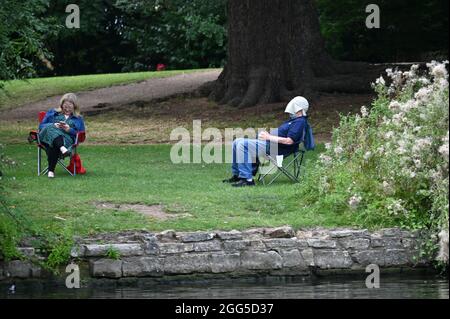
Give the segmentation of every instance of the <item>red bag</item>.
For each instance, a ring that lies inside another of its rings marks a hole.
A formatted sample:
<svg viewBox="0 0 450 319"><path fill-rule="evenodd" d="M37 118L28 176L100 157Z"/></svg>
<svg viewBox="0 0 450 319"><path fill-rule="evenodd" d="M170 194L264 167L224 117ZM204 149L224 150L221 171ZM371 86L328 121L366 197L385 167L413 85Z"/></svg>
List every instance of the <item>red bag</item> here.
<svg viewBox="0 0 450 319"><path fill-rule="evenodd" d="M79 155L80 154L74 154L76 155L72 156L71 160L67 168L73 175L74 171L73 168L75 163L76 173L77 174L86 174L86 170L82 165L81 159Z"/></svg>
<svg viewBox="0 0 450 319"><path fill-rule="evenodd" d="M158 65L157 63L156 71L164 71L166 69L166 65L161 63L159 63Z"/></svg>

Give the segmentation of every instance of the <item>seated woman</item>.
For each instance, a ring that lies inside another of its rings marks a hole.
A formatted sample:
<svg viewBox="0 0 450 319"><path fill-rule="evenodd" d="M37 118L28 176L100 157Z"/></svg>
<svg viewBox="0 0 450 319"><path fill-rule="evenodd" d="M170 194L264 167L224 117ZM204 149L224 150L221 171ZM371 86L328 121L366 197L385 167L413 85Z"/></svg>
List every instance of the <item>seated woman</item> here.
<svg viewBox="0 0 450 319"><path fill-rule="evenodd" d="M286 155L291 154L302 141L306 127L307 121L307 112L309 108L309 102L303 97L295 97L287 106L285 112L290 114L290 119L282 124L278 129L271 134L267 132L261 132L259 135L259 140L239 138L233 142L233 152L232 177L222 182L234 184L233 187L254 186L253 175L253 165L256 161L258 156L263 156L269 153L273 155Z"/></svg>
<svg viewBox="0 0 450 319"><path fill-rule="evenodd" d="M85 130L85 125L80 113L76 95L72 93L68 93L61 98L59 108L49 110L42 121L39 126L39 137L42 144L46 147L48 159L48 178L54 178L55 174L54 173L58 159L70 156L72 147L75 142L77 133Z"/></svg>

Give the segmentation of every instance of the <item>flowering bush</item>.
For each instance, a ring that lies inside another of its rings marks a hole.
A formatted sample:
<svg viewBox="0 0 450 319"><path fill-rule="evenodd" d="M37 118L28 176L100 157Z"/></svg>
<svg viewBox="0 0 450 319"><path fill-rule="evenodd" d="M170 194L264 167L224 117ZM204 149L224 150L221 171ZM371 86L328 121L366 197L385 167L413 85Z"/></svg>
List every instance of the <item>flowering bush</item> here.
<svg viewBox="0 0 450 319"><path fill-rule="evenodd" d="M441 63L434 61L426 65L430 71L420 71L417 65L412 66L410 70L405 72L390 69L386 70L389 79L379 78L373 86L378 96L370 108L363 106L360 114L342 117L339 127L334 131L332 142L326 145L326 151L320 156L320 163L309 176L308 191L310 200L318 205L332 201L332 209L353 214L353 218L359 225L376 226L398 225L414 229L429 229L436 237L438 233L446 232L448 246L449 172L449 92L447 67L448 61Z"/></svg>

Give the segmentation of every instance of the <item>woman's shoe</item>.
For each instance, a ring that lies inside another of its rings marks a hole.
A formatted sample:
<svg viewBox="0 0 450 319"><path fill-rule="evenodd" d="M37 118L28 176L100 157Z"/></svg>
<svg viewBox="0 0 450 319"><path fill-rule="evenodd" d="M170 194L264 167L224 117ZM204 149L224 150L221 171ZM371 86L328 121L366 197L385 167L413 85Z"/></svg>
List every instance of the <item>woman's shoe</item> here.
<svg viewBox="0 0 450 319"><path fill-rule="evenodd" d="M54 178L55 176L54 172L49 171L48 174L48 178Z"/></svg>

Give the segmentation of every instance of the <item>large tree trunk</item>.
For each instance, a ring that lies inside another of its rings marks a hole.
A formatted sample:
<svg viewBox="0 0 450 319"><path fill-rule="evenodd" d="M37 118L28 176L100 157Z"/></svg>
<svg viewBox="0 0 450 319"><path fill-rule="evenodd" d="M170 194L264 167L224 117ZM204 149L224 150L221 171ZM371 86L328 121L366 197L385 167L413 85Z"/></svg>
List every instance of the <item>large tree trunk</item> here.
<svg viewBox="0 0 450 319"><path fill-rule="evenodd" d="M317 91L345 91L354 92L370 90L370 82L376 74L367 75L367 65L355 63L349 64L336 62L326 53L323 39L320 33L318 16L312 0L228 0L228 57L227 64L218 80L202 88L204 93L209 93L210 97L222 104L230 104L234 106L245 107L259 104L283 101L297 95L307 95ZM355 77L355 72L360 74Z"/></svg>

